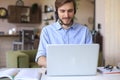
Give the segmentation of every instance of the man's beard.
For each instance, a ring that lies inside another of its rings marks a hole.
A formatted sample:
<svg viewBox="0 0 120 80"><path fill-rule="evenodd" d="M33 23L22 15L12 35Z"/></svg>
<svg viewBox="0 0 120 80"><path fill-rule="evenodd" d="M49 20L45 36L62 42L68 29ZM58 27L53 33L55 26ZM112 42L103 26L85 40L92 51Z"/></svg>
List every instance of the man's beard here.
<svg viewBox="0 0 120 80"><path fill-rule="evenodd" d="M61 19L59 19L59 23L62 25L68 26L72 24L73 22L73 18L69 24L65 24Z"/></svg>

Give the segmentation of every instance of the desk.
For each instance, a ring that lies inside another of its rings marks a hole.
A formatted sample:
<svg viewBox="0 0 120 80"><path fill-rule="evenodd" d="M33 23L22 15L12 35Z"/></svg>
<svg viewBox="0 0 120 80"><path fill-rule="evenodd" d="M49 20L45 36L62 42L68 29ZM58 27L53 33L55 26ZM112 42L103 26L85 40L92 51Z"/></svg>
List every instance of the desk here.
<svg viewBox="0 0 120 80"><path fill-rule="evenodd" d="M95 76L71 76L57 77L51 77L44 74L44 73L46 69L42 68L43 69L39 68L37 69L39 70L43 73L42 74L41 80L120 80L120 74L103 74L97 73L97 75ZM1 80L10 80L6 78L4 79L0 79ZM26 68L22 68L20 69L24 69ZM2 70L4 69L0 69L0 71ZM8 69L8 68L7 67L7 69ZM27 67L27 69L28 69L28 68ZM30 69L31 69L31 68L30 67ZM32 67L32 69L33 69L33 68Z"/></svg>
<svg viewBox="0 0 120 80"><path fill-rule="evenodd" d="M78 76L64 77L49 77L45 75L43 75L41 80L120 80L120 74L98 74L95 76Z"/></svg>
<svg viewBox="0 0 120 80"><path fill-rule="evenodd" d="M54 77L48 76L44 74L42 76L41 80L120 80L120 74L102 74L98 72L97 73L95 76L65 76L61 77L63 76L59 77Z"/></svg>

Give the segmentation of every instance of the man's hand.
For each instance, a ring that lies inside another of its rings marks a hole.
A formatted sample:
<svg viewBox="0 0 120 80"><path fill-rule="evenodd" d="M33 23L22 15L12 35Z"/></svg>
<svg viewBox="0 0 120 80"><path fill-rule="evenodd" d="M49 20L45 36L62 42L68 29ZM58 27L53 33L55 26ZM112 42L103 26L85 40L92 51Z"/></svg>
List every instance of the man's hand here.
<svg viewBox="0 0 120 80"><path fill-rule="evenodd" d="M40 56L38 60L38 64L41 68L42 67L46 68L47 64L46 63L46 57L45 56L41 56L41 58Z"/></svg>

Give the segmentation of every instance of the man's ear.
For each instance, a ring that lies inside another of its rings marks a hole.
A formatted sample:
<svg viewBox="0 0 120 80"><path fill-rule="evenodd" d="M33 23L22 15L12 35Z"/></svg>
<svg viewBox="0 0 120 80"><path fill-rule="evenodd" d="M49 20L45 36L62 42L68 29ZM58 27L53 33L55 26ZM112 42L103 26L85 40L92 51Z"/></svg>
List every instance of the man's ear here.
<svg viewBox="0 0 120 80"><path fill-rule="evenodd" d="M55 15L56 21L59 19L58 14L57 10L56 12L55 10Z"/></svg>

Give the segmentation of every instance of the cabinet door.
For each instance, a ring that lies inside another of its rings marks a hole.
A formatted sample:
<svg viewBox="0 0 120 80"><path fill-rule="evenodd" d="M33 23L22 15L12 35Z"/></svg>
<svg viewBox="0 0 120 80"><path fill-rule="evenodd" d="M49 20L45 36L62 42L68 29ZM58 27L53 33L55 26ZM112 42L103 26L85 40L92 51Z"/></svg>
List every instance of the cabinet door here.
<svg viewBox="0 0 120 80"><path fill-rule="evenodd" d="M11 22L16 23L17 22L16 18L16 14L17 15L15 11L16 9L16 7L12 6L8 6L8 22Z"/></svg>
<svg viewBox="0 0 120 80"><path fill-rule="evenodd" d="M8 15L8 21L12 23L22 23L22 16L27 16L25 17L26 19L27 20L27 17L31 16L28 14L30 14L29 9L31 8L27 7L23 6L24 7L20 6L9 6L8 9L8 13L9 17ZM25 22L25 19L24 20ZM27 22L28 21L26 21L26 22Z"/></svg>
<svg viewBox="0 0 120 80"><path fill-rule="evenodd" d="M41 21L41 9L40 8L36 9L33 13L31 8L30 12L30 22L33 23L40 23Z"/></svg>
<svg viewBox="0 0 120 80"><path fill-rule="evenodd" d="M26 6L22 7L18 6L17 8L16 6L16 18L18 23L29 23L30 21L29 16L30 18L30 7L24 7Z"/></svg>
<svg viewBox="0 0 120 80"><path fill-rule="evenodd" d="M30 7L26 6L8 6L8 22L13 23L40 23L41 21L41 12L40 8L36 9L37 10L33 13Z"/></svg>

